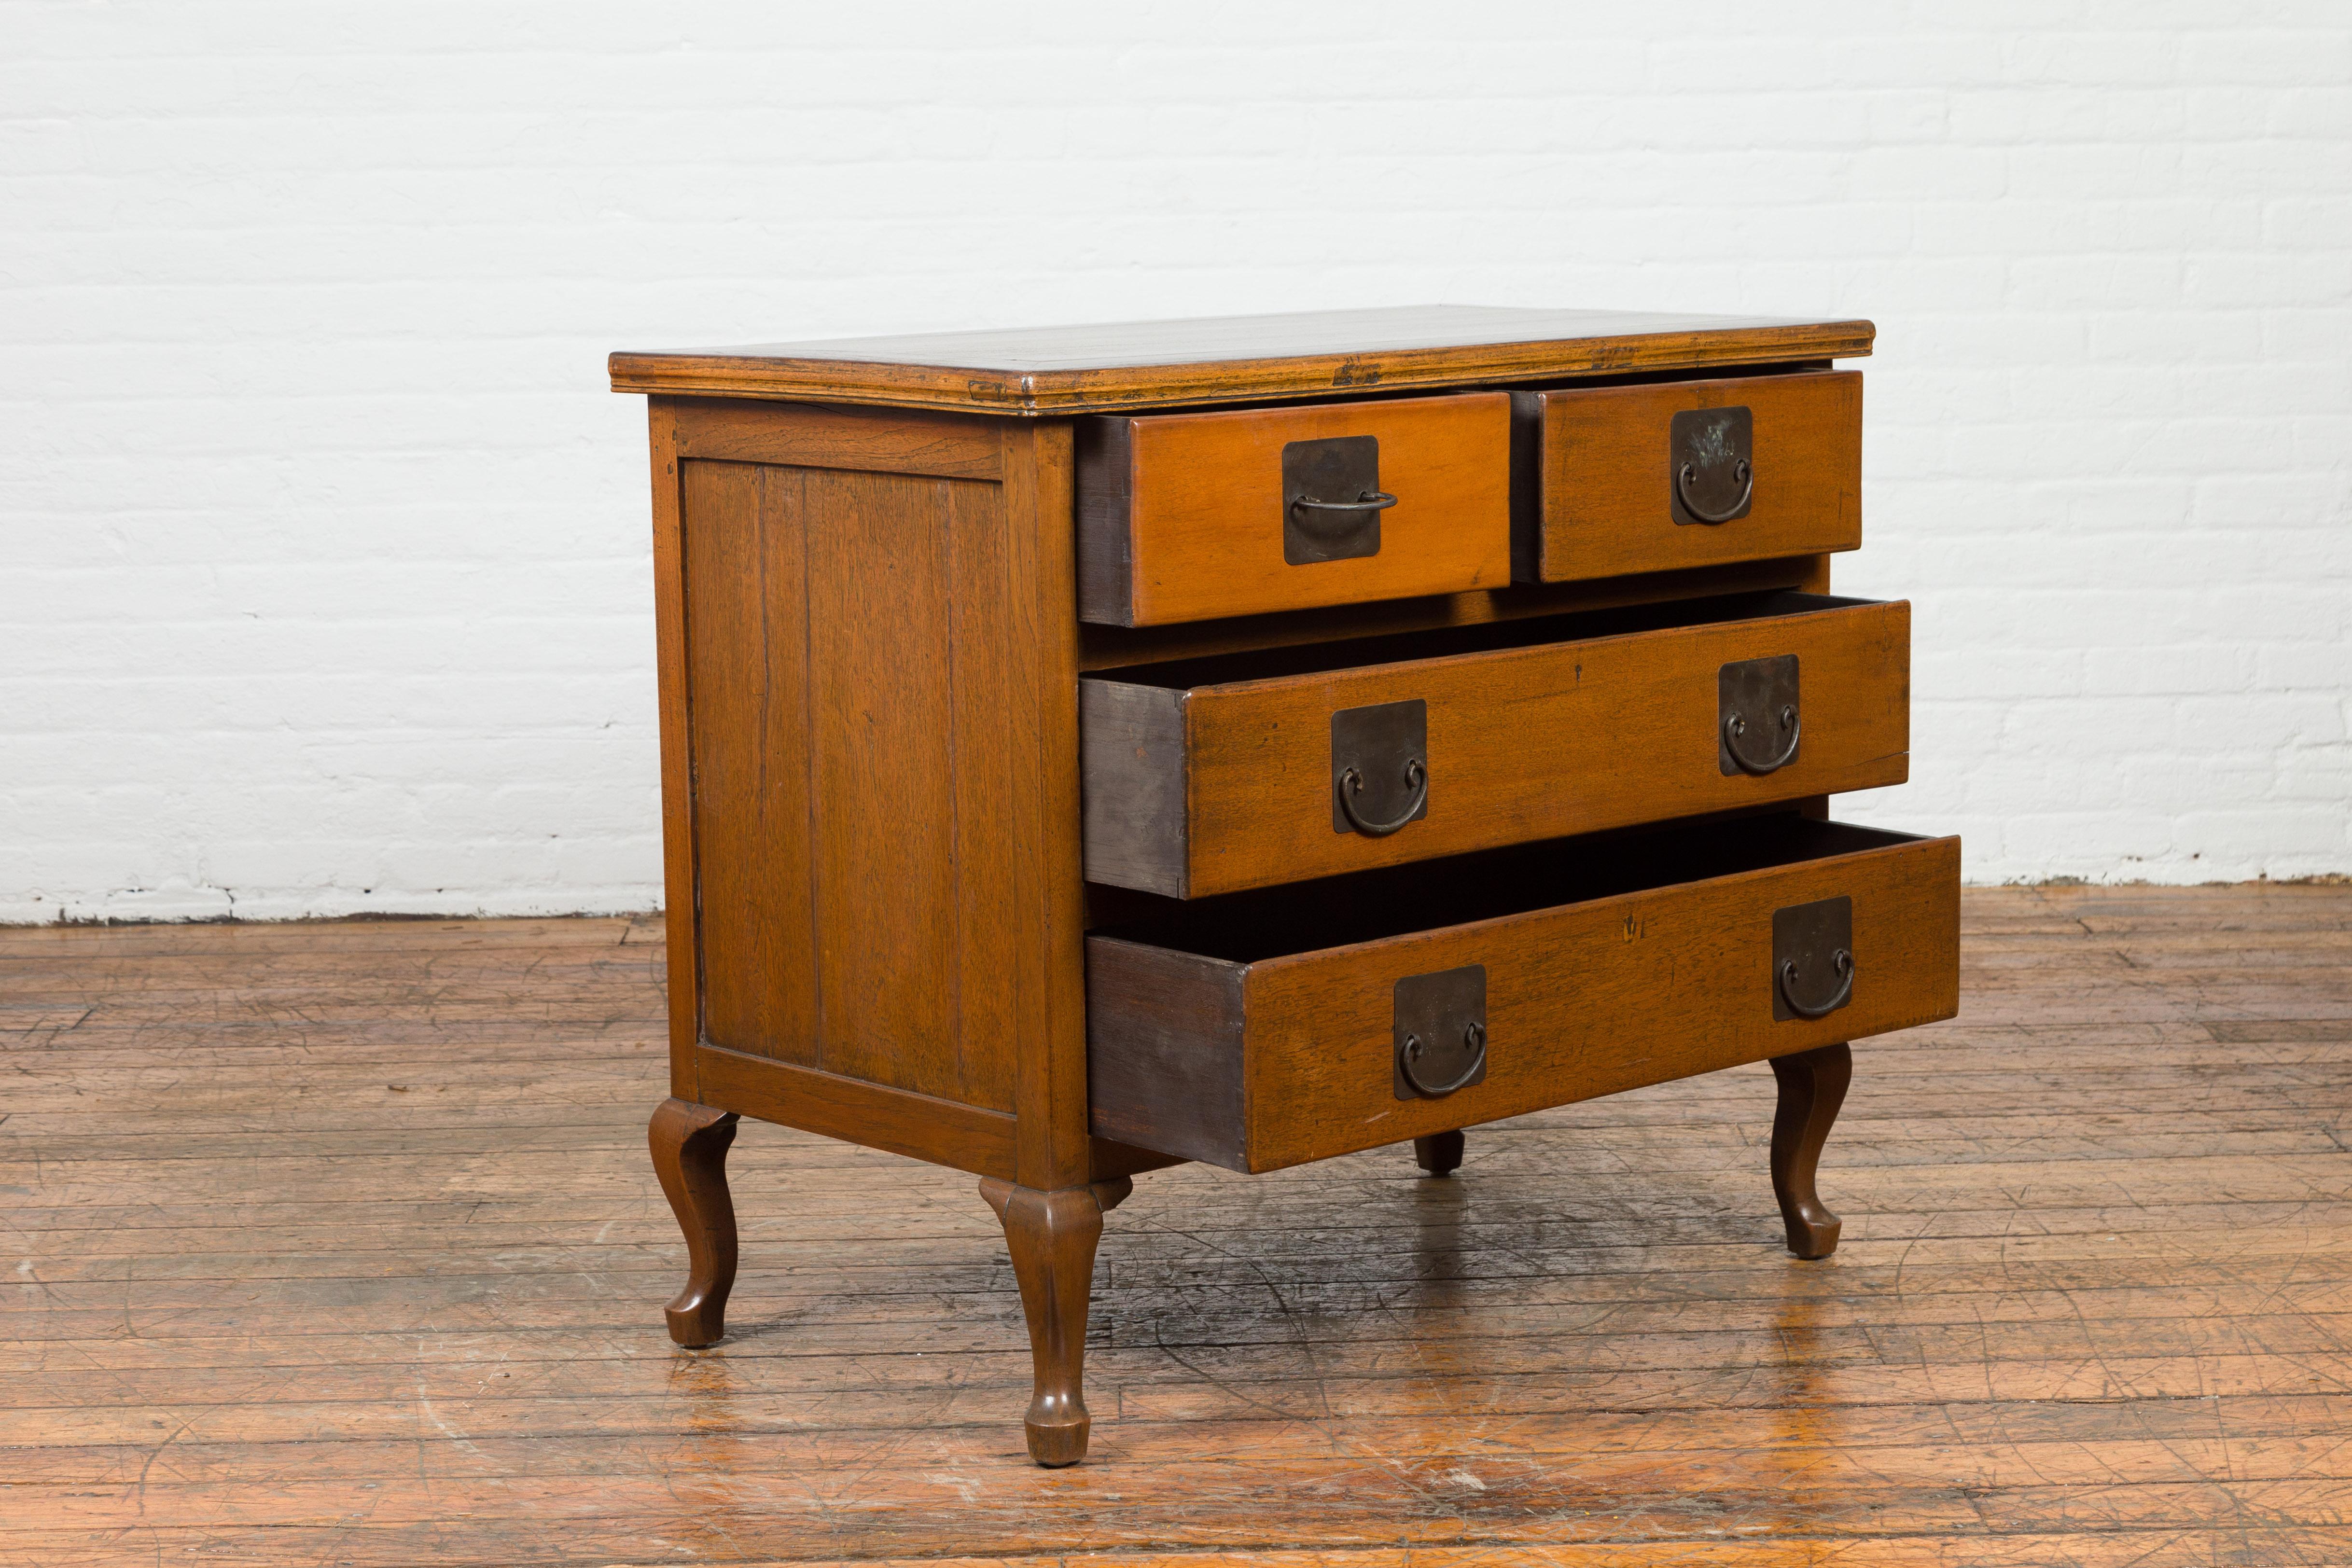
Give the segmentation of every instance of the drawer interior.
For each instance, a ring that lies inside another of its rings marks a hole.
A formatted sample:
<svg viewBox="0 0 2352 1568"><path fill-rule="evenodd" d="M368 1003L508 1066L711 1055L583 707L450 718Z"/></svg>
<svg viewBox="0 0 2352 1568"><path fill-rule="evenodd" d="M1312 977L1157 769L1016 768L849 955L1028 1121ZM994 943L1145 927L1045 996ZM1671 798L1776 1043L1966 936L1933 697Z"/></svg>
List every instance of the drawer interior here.
<svg viewBox="0 0 2352 1568"><path fill-rule="evenodd" d="M1697 881L1918 841L1914 835L1777 812L1701 824L1593 835L1188 901L1149 898L1164 909L1091 933L1237 963L1255 962Z"/></svg>
<svg viewBox="0 0 2352 1568"><path fill-rule="evenodd" d="M1333 642L1245 651L1091 672L1091 676L1129 684L1176 689L1286 677L1635 633L1790 616L1880 602L1864 599L1788 591L1774 591L1535 617Z"/></svg>

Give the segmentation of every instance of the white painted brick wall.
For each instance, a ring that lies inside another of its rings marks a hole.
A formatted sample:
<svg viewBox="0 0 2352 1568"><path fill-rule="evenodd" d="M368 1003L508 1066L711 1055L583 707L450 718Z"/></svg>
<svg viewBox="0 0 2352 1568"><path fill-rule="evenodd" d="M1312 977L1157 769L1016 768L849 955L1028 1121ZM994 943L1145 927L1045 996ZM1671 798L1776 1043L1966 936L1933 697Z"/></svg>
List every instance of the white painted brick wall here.
<svg viewBox="0 0 2352 1568"><path fill-rule="evenodd" d="M1840 563L1840 586L1916 601L1915 785L1845 803L1855 818L1965 832L1973 877L2191 880L2352 872L2352 10L2336 0L2255 3L1739 4L647 5L642 0L14 4L0 23L0 918L645 908L657 900L656 770L641 403L602 390L608 348L1431 300L1869 315L1883 331L1867 387L1866 550Z"/></svg>

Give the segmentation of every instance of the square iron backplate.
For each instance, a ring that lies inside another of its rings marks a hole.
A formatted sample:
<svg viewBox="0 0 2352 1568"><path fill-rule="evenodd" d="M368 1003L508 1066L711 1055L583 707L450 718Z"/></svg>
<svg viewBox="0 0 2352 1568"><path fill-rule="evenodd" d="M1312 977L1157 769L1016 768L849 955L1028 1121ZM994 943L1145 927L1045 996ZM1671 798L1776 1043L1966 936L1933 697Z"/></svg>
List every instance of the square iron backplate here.
<svg viewBox="0 0 2352 1568"><path fill-rule="evenodd" d="M1721 523L1747 516L1752 507L1753 420L1748 405L1682 411L1671 418L1666 480L1671 515L1677 525ZM1708 517L1696 516L1685 499L1706 510ZM1686 464L1694 472L1686 482L1680 472Z"/></svg>
<svg viewBox="0 0 2352 1568"><path fill-rule="evenodd" d="M1351 798L1358 818L1385 824L1404 812L1418 789L1420 799L1407 821L1426 818L1429 793L1426 702L1412 700L1339 710L1331 716L1332 823L1337 833L1357 832L1340 801L1346 776L1352 768L1363 782ZM1418 761L1423 774L1418 786L1412 779L1409 764Z"/></svg>
<svg viewBox="0 0 2352 1568"><path fill-rule="evenodd" d="M1835 953L1843 949L1851 957L1853 939L1853 905L1851 896L1839 896L1775 910L1773 919L1772 1002L1776 1021L1802 1018L1790 1004L1783 988L1782 967L1791 960L1797 964L1795 984L1800 998L1813 1007L1835 995L1839 983L1832 962ZM1847 1005L1850 996L1828 1010Z"/></svg>
<svg viewBox="0 0 2352 1568"><path fill-rule="evenodd" d="M1406 977L1394 983L1392 1056L1394 1097L1402 1101L1427 1097L1407 1077L1405 1063L1408 1039L1417 1039L1423 1047L1414 1070L1424 1084L1465 1087L1486 1081L1489 1049L1486 1035L1487 971L1482 964Z"/></svg>
<svg viewBox="0 0 2352 1568"><path fill-rule="evenodd" d="M1782 727L1781 713L1801 714L1800 660L1795 654L1727 663L1719 667L1717 731L1719 772L1727 776L1740 772L1773 771L1796 758L1797 726ZM1731 749L1730 721L1737 716L1746 727L1740 744L1754 766L1743 767Z"/></svg>
<svg viewBox="0 0 2352 1568"><path fill-rule="evenodd" d="M1286 563L1294 566L1377 555L1381 544L1381 512L1370 509L1356 517L1304 512L1294 504L1302 498L1326 502L1350 502L1380 493L1378 437L1364 435L1286 443L1283 451L1284 554Z"/></svg>

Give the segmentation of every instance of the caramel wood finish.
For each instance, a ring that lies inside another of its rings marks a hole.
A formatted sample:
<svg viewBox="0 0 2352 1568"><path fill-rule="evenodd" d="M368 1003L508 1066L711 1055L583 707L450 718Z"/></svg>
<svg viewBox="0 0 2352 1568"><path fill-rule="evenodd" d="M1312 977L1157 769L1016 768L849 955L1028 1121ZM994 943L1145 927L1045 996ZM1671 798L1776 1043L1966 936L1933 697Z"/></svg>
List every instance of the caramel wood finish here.
<svg viewBox="0 0 2352 1568"><path fill-rule="evenodd" d="M706 1045L694 1053L699 1091L714 1103L767 1121L982 1175L1006 1176L1017 1169L1013 1115L878 1084L859 1079Z"/></svg>
<svg viewBox="0 0 2352 1568"><path fill-rule="evenodd" d="M1012 870L1014 899L1003 906L972 905L970 921L1010 921L1003 934L1015 978L1012 1022L1016 1047L1017 1181L1037 1190L1057 1190L1137 1167L1115 1161L1105 1165L1088 1133L1078 715L1075 542L1071 531L1074 456L1068 423L1003 426L1008 513L1020 524L1006 532L1007 635L993 678L1004 706L992 715L978 704L971 709L980 746L1002 745L1010 762L999 828L985 836Z"/></svg>
<svg viewBox="0 0 2352 1568"><path fill-rule="evenodd" d="M1004 612L1002 596L977 592L959 604L954 587L980 576L1004 530L998 487L929 478L688 461L685 465L689 653L705 1039L717 1045L997 1110L1013 1104L1006 972L997 925L962 920L965 898L1009 902L999 867L987 857L959 857L959 831L1002 808L1003 782L955 744L992 738L957 723L956 643L1001 645L1004 639L957 624Z"/></svg>
<svg viewBox="0 0 2352 1568"><path fill-rule="evenodd" d="M695 1055L695 1072L703 1092L761 1120L979 1175L1008 1177L1019 1168L1014 1116L705 1045ZM1083 1155L1096 1180L1111 1179L1181 1163L1176 1156L1091 1137Z"/></svg>
<svg viewBox="0 0 2352 1568"><path fill-rule="evenodd" d="M724 1334L724 1308L737 1271L737 1231L725 1169L726 1155L736 1135L737 1115L672 1098L656 1109L647 1128L650 1151L659 1182L685 1238L688 1259L688 1281L665 1310L671 1338L681 1346L698 1349L717 1343Z"/></svg>
<svg viewBox="0 0 2352 1568"><path fill-rule="evenodd" d="M1514 501L1517 576L1527 580L1558 581L1854 549L1861 543L1861 374L1851 371L1815 372L1514 393L1515 421L1526 455ZM1673 516L1670 425L1677 412L1746 404L1753 413L1754 495L1748 514L1721 524L1677 523Z"/></svg>
<svg viewBox="0 0 2352 1568"><path fill-rule="evenodd" d="M1450 900L1473 909L1489 895L1463 894L1484 876L1522 875L1528 888L1564 885L1600 852L1575 847L1514 869L1493 864L1442 882L1415 873L1220 901L1088 942L1095 1131L1103 1136L1239 1170L1263 1172L1949 1017L1957 1008L1958 839L1916 839L1791 818L1625 841L1612 852L1624 875L1654 880L1645 868L1746 854L1769 862L1757 868L1538 908L1509 894L1524 911L1411 930ZM1391 1084L1393 994L1397 979L1475 964L1486 967L1488 1068L1485 1082L1437 1099L1396 1100ZM1836 895L1853 898L1856 979L1852 1003L1820 1019L1773 1019L1772 911ZM1320 934L1329 946L1255 958L1216 955Z"/></svg>
<svg viewBox="0 0 2352 1568"><path fill-rule="evenodd" d="M1713 607L1700 624L1591 637L1573 620L1557 628L1569 641L1456 653L1444 635L1321 649L1301 674L1256 674L1286 661L1242 659L1091 676L1084 684L1087 875L1095 881L1178 897L1201 896L1580 832L1904 782L1908 769L1909 605L1791 596ZM1344 709L1408 700L1427 703L1428 816L1385 838L1333 831L1331 716ZM1801 659L1801 744L1796 760L1769 775L1723 774L1718 760L1718 671L1725 663L1785 654Z"/></svg>
<svg viewBox="0 0 2352 1568"><path fill-rule="evenodd" d="M1800 1259L1819 1260L1835 1251L1843 1228L1840 1219L1822 1204L1816 1186L1817 1164L1852 1081L1852 1061L1849 1044L1839 1042L1770 1060L1778 1088L1778 1103L1772 1131L1769 1172L1784 1222L1789 1249Z"/></svg>
<svg viewBox="0 0 2352 1568"><path fill-rule="evenodd" d="M0 1563L76 1568L141 1563L435 1568L832 1561L1191 1567L1234 1556L1358 1568L1765 1568L1808 1561L1913 1568L2311 1563L2342 1558L2352 1343L2352 1171L2342 1114L2352 1082L2352 886L1967 888L1962 894L1962 1018L1869 1042L1819 1172L1844 1237L1825 1262L1791 1261L1763 1180L1775 1082L1754 1065L1486 1126L1454 1176L1426 1180L1402 1146L1246 1181L1201 1165L1141 1178L1102 1237L1086 1368L1093 1453L1077 1472L1035 1469L1018 1426L1034 1370L1003 1231L961 1174L747 1120L729 1157L747 1243L721 1344L680 1351L656 1324L688 1265L677 1226L646 1167L646 1128L666 1053L660 918L0 927L0 1152L12 1285L0 1303Z"/></svg>
<svg viewBox="0 0 2352 1568"><path fill-rule="evenodd" d="M1213 413L1089 419L1077 428L1080 615L1089 622L1143 626L1498 587L1510 581L1509 398L1495 392ZM1367 436L1379 442L1379 482L1397 503L1381 515L1381 548L1367 557L1291 565L1285 559L1284 451L1292 443Z"/></svg>
<svg viewBox="0 0 2352 1568"><path fill-rule="evenodd" d="M648 399L652 532L660 742L666 933L669 952L679 956L667 999L669 1049L669 1093L690 1103L698 1098L691 1055L700 1037L701 1000L691 754L680 462L676 452L676 406L671 399Z"/></svg>
<svg viewBox="0 0 2352 1568"><path fill-rule="evenodd" d="M1054 1191L1040 1191L993 1178L982 1178L979 1191L1001 1220L1020 1291L1032 1349L1034 1397L1024 1419L1028 1452L1037 1465L1055 1469L1075 1464L1086 1456L1091 1423L1082 1387L1086 1334L1096 1252L1103 1229L1103 1215L1131 1195L1131 1183L1124 1178Z"/></svg>
<svg viewBox="0 0 2352 1568"><path fill-rule="evenodd" d="M1433 800L1487 821L1463 839L1458 814L1418 823L1384 852L1406 860L1662 814L1817 810L1824 793L1902 777L1900 639L1882 627L1878 665L1849 679L1867 637L1804 647L1806 754L1768 787L1641 788L1581 766L1588 804L1546 815L1544 790L1507 780L1502 724L1590 722L1637 751L1684 716L1664 689L1724 652L1696 636L1637 675L1607 648L1513 661L1509 623L1531 616L1748 590L1828 587L1826 545L1804 540L1661 571L1655 559L1570 584L1510 584L1512 476L1544 459L1512 448L1512 385L1546 382L1535 416L1570 406L1563 378L1614 397L1681 370L1739 369L1773 386L1811 384L1831 356L1868 350L1869 324L1433 308L614 358L616 385L649 391L669 949L670 1097L648 1132L660 1179L697 1250L671 1326L696 1344L719 1337L732 1259L723 1154L739 1114L979 1175L1003 1218L1034 1348L1030 1448L1039 1464L1074 1462L1088 1430L1080 1379L1092 1252L1128 1177L1204 1152L1245 1169L1410 1137L1425 1170L1457 1167L1463 1123L1504 1114L1532 1080L1492 1075L1436 1123L1421 1105L1355 1105L1307 1044L1315 1027L1349 1029L1349 966L1443 947L1471 923L1435 913L1512 873L1450 858L1416 918L1364 945L1335 942L1236 965L1181 946L1098 974L1089 1013L1089 913L1159 924L1171 909L1218 919L1217 898L1188 904L1086 883L1088 832L1103 841L1097 873L1194 894L1376 864L1298 838L1279 789L1296 725L1410 668L1433 684L1446 755L1476 759ZM1396 495L1376 556L1292 568L1283 559L1281 451L1294 440L1377 435L1381 487ZM1622 959L1601 999L1621 1037L1607 1065L1537 1072L1590 1092L1760 1054L1738 1029L1633 1013ZM1466 636L1486 640L1399 656L1334 650L1261 682L1120 674L1081 685L1080 672L1398 632ZM1654 945L1692 976L1718 966L1730 912L1707 904L1695 925ZM1872 951L1874 1007L1933 986L1930 960ZM1647 680L1660 691L1628 717L1608 705ZM1875 702L1877 720L1845 722L1837 705ZM1326 898L1349 879L1265 894ZM1876 1014L1849 1014L1843 1033L1891 1027ZM1249 783L1248 746L1280 764ZM1769 1055L1808 1044L1802 1030L1772 1036ZM1094 1036L1108 1019L1121 1046L1106 1057ZM1124 623L1082 629L1080 610Z"/></svg>
<svg viewBox="0 0 2352 1568"><path fill-rule="evenodd" d="M823 1035L813 846L816 804L813 762L805 470L780 470L732 462L684 461L680 490L685 518L686 681L693 706L688 795L696 852L691 903L702 915L698 972L682 974L678 990L691 999L700 983L700 1036L732 1049L811 1066L819 1061Z"/></svg>
<svg viewBox="0 0 2352 1568"><path fill-rule="evenodd" d="M1602 374L1833 359L1868 354L1875 334L1871 322L1428 305L1423 307L961 332L611 355L609 370L614 392L794 399L1022 415L1338 396Z"/></svg>
<svg viewBox="0 0 2352 1568"><path fill-rule="evenodd" d="M980 1171L1063 1182L1088 1180L1095 1153L1084 1129L1082 976L1068 430L896 413L724 404L656 411L662 451L723 455L666 458L656 490L674 498L663 581L666 746L683 730L666 790L688 804L668 846L687 933L676 993L701 1002L687 1018L674 1082L699 1102L810 1124ZM759 1057L817 1073L760 1080ZM1028 1133L1015 1132L1012 1113L1034 1102ZM856 1082L905 1095L855 1095ZM861 1117L888 1108L865 1134Z"/></svg>
<svg viewBox="0 0 2352 1568"><path fill-rule="evenodd" d="M668 400L677 455L695 459L994 481L1005 476L1002 422L980 417L908 419L894 412L865 408L688 398Z"/></svg>

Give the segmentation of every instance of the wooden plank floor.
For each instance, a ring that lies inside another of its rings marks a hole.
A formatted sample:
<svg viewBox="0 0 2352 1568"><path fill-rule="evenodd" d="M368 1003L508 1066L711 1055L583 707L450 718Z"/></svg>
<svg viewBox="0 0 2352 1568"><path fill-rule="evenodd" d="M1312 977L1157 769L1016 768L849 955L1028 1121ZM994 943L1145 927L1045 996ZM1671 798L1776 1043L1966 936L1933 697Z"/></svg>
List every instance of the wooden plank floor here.
<svg viewBox="0 0 2352 1568"><path fill-rule="evenodd" d="M643 1121L662 1091L658 927L647 921L390 923L0 931L0 1218L13 1249L0 1343L0 1562L14 1563L650 1563L929 1558L1312 1564L2294 1564L2352 1562L2352 888L1983 890L1968 894L1963 1019L1867 1044L1822 1176L1846 1239L1827 1263L1785 1256L1763 1166L1773 1087L1761 1066L1477 1130L1457 1180L1418 1180L1404 1149L1253 1179L1191 1167L1143 1177L1105 1236L1091 1340L1094 1458L1076 1471L1038 1472L1021 1455L1027 1354L1001 1237L966 1177L748 1124L733 1160L746 1261L722 1348L676 1352L659 1325L683 1253L644 1156Z"/></svg>

